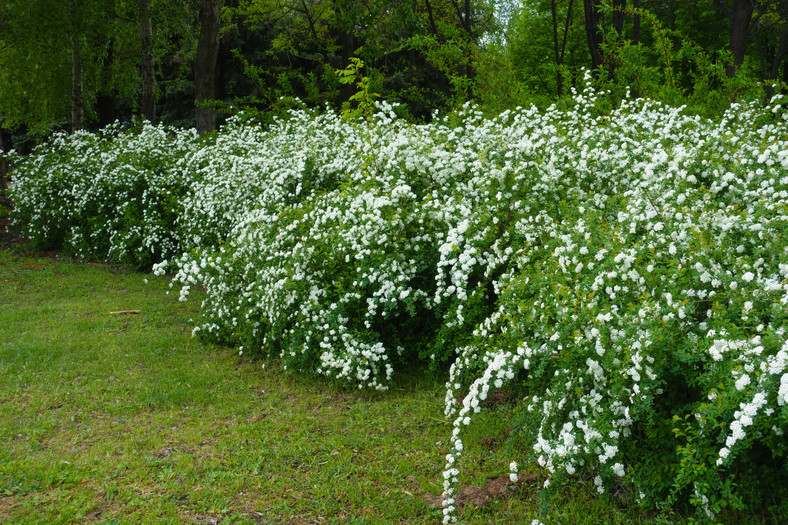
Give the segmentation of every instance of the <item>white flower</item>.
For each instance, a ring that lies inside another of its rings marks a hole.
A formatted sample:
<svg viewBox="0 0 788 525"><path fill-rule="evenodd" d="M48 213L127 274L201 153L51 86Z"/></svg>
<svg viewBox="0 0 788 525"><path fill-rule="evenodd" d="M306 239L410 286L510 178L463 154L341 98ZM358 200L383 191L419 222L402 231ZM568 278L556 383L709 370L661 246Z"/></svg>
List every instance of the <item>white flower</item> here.
<svg viewBox="0 0 788 525"><path fill-rule="evenodd" d="M749 375L745 374L744 374L735 382L735 386L738 391L742 391L746 386L750 384L750 379Z"/></svg>
<svg viewBox="0 0 788 525"><path fill-rule="evenodd" d="M742 279L747 282L751 282L754 278L755 277L753 273L749 271L742 275Z"/></svg>
<svg viewBox="0 0 788 525"><path fill-rule="evenodd" d="M753 305L754 303L751 301L746 301L743 306L743 310L748 313L751 309L752 311Z"/></svg>
<svg viewBox="0 0 788 525"><path fill-rule="evenodd" d="M605 492L603 481L601 477L602 476L597 475L594 479L594 483L596 487L597 492L601 494Z"/></svg>

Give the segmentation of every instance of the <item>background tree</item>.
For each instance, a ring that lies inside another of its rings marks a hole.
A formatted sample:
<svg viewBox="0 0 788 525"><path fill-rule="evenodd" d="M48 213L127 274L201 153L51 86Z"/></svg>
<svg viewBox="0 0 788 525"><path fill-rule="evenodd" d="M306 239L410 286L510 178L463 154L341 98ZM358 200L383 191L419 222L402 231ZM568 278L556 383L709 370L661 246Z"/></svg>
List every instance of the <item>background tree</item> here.
<svg viewBox="0 0 788 525"><path fill-rule="evenodd" d="M101 94L110 93L118 97L130 98L140 89L129 78L139 78L136 62L139 56L130 55L126 47L136 25L130 26L116 17L115 0L71 0L67 2L44 0L25 2L18 0L7 0L0 5L5 23L3 34L4 47L0 57L0 67L4 88L0 93L0 125L7 129L25 129L35 134L43 134L53 128L79 129L87 122L94 122L97 118L97 100Z"/></svg>
<svg viewBox="0 0 788 525"><path fill-rule="evenodd" d="M601 4L600 0L584 0L585 29L591 60L591 70L598 71L604 62L602 46L602 19Z"/></svg>
<svg viewBox="0 0 788 525"><path fill-rule="evenodd" d="M585 38L584 12L579 0L530 0L524 4L513 20L509 48L510 59L514 64L518 80L524 84L524 91L531 94L529 98L533 101L555 101L566 89L565 82L567 78L571 83L582 67L589 67L589 54Z"/></svg>
<svg viewBox="0 0 788 525"><path fill-rule="evenodd" d="M199 36L194 66L195 87L196 125L199 134L214 130L216 126L215 112L211 105L215 97L216 64L219 50L219 36L221 24L221 0L198 0L197 6L199 14Z"/></svg>
<svg viewBox="0 0 788 525"><path fill-rule="evenodd" d="M155 71L153 49L153 28L150 9L150 0L139 0L140 40L141 51L142 87L142 114L149 122L156 122L155 107L155 101L156 97L155 86Z"/></svg>
<svg viewBox="0 0 788 525"><path fill-rule="evenodd" d="M294 96L311 106L341 107L353 94L354 86L339 83L337 74L355 58L362 59L370 90L390 101L403 103L404 112L417 119L429 119L434 110L451 109L473 98L492 112L519 104L555 102L580 82L582 67L592 67L599 84L618 98L628 92L689 105L701 112L713 112L737 97L774 94L773 84L784 90L788 74L788 0L544 0L70 0L0 1L0 128L14 131L10 141L18 145L24 136L41 136L53 129L77 129L142 118L182 126L196 126L201 133L213 130L223 117L243 109L265 114Z"/></svg>

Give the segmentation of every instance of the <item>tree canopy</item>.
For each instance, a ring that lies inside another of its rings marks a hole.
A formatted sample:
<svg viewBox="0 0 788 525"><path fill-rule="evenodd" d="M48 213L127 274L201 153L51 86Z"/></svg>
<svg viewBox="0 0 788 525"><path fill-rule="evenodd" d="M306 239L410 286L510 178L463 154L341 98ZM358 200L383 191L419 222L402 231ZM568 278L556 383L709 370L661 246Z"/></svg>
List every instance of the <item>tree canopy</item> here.
<svg viewBox="0 0 788 525"><path fill-rule="evenodd" d="M103 126L117 119L131 122L138 118L212 130L226 116L240 110L263 115L293 97L308 105L340 107L349 103L356 84L340 82L338 73L357 59L365 65L354 72L368 81L370 91L389 101L401 103L406 116L428 120L434 111L452 109L473 98L491 112L531 102L551 104L582 82L584 68L593 69L596 81L619 97L626 93L687 103L709 113L742 95L768 98L788 82L788 0L556 0L67 0L1 0L0 9L0 130L41 136L54 129L73 130Z"/></svg>

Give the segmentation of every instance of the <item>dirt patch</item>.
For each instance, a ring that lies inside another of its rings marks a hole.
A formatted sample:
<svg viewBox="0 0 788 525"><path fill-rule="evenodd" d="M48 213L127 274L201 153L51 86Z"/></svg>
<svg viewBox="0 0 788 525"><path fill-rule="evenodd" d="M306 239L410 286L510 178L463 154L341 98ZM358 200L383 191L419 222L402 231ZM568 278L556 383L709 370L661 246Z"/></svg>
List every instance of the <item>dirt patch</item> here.
<svg viewBox="0 0 788 525"><path fill-rule="evenodd" d="M490 393L482 402L483 406L490 407L501 405L511 404L515 402L515 398L513 394L507 391L500 390ZM457 405L461 406L466 396L459 396L456 401Z"/></svg>
<svg viewBox="0 0 788 525"><path fill-rule="evenodd" d="M22 248L27 242L22 236L21 229L11 224L8 216L3 213L0 216L0 248Z"/></svg>
<svg viewBox="0 0 788 525"><path fill-rule="evenodd" d="M16 513L15 511L19 506L18 502L14 497L10 496L6 496L0 495L0 521L9 520L13 518Z"/></svg>
<svg viewBox="0 0 788 525"><path fill-rule="evenodd" d="M480 445L490 450L496 450L508 437L514 429L514 427L508 427L501 436L493 437L488 437L480 439Z"/></svg>
<svg viewBox="0 0 788 525"><path fill-rule="evenodd" d="M461 485L455 497L454 506L459 510L469 504L478 508L486 507L496 500L505 499L512 495L518 487L536 484L541 477L536 474L521 474L516 481L512 481L508 475L502 475L487 478L486 482L482 487L477 486ZM444 497L440 495L436 497L424 492L421 496L424 501L437 508L442 508ZM417 482L413 476L407 477L412 483Z"/></svg>
<svg viewBox="0 0 788 525"><path fill-rule="evenodd" d="M166 448L162 448L159 452L153 454L153 457L155 457L159 459L164 459L170 456L176 452L177 452L177 449L173 447L164 447Z"/></svg>

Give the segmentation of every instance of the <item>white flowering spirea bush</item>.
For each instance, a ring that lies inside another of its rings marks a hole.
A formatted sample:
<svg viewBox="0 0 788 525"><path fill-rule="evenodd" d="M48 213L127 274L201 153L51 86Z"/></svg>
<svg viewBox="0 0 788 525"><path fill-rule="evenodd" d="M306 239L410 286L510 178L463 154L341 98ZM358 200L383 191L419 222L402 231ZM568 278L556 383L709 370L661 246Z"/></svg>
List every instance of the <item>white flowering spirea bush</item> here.
<svg viewBox="0 0 788 525"><path fill-rule="evenodd" d="M369 122L351 122L327 112L296 111L265 129L234 120L211 138L149 125L131 133L112 128L99 135L58 136L17 167L15 175L16 218L40 244L62 244L81 256L108 258L175 273L184 300L193 286L204 288L203 319L195 331L258 354L279 356L287 368L322 374L355 387L385 389L398 366L449 367L445 412L453 422L451 449L446 458L444 520L452 521L465 429L493 389L507 388L523 397L513 423L527 442L519 462L538 461L553 482L580 477L592 480L600 494L615 489L646 507L667 509L690 503L704 519L726 508L786 511L788 398L788 247L788 126L778 100L765 108L755 104L736 104L720 122L710 122L652 101L626 101L612 113L595 110L596 93L587 88L568 109L518 109L487 120L473 107L426 125L405 124L383 103ZM518 462L512 462L510 477L518 477Z"/></svg>
<svg viewBox="0 0 788 525"><path fill-rule="evenodd" d="M667 508L688 500L703 518L711 518L723 508L786 508L788 397L788 343L785 335L788 297L788 228L788 129L778 107L734 106L717 125L681 115L681 111L649 103L625 104L613 114L592 118L581 96L577 110L559 115L515 115L509 132L511 148L504 156L502 185L488 175L489 199L472 207L463 239L451 248L448 272L463 270L463 254L496 254L504 241L509 255L504 273L493 283L499 296L493 313L473 329L473 339L460 350L447 382L446 414L454 418L453 444L445 469L446 521L451 521L463 431L492 389L513 384L525 397L517 422L524 434L533 437L532 457L555 479L589 474L601 494L623 483L644 506ZM497 235L489 234L505 220Z"/></svg>
<svg viewBox="0 0 788 525"><path fill-rule="evenodd" d="M191 181L187 174L177 169L176 163L194 149L197 140L194 132L147 125L135 132L126 132L117 124L97 134L79 132L73 135L58 134L42 145L21 163L14 175L14 216L18 224L23 225L34 244L42 248L60 247L84 259L107 259L139 268L148 268L163 257L171 257L180 253L179 243L173 225L182 210L182 202Z"/></svg>

